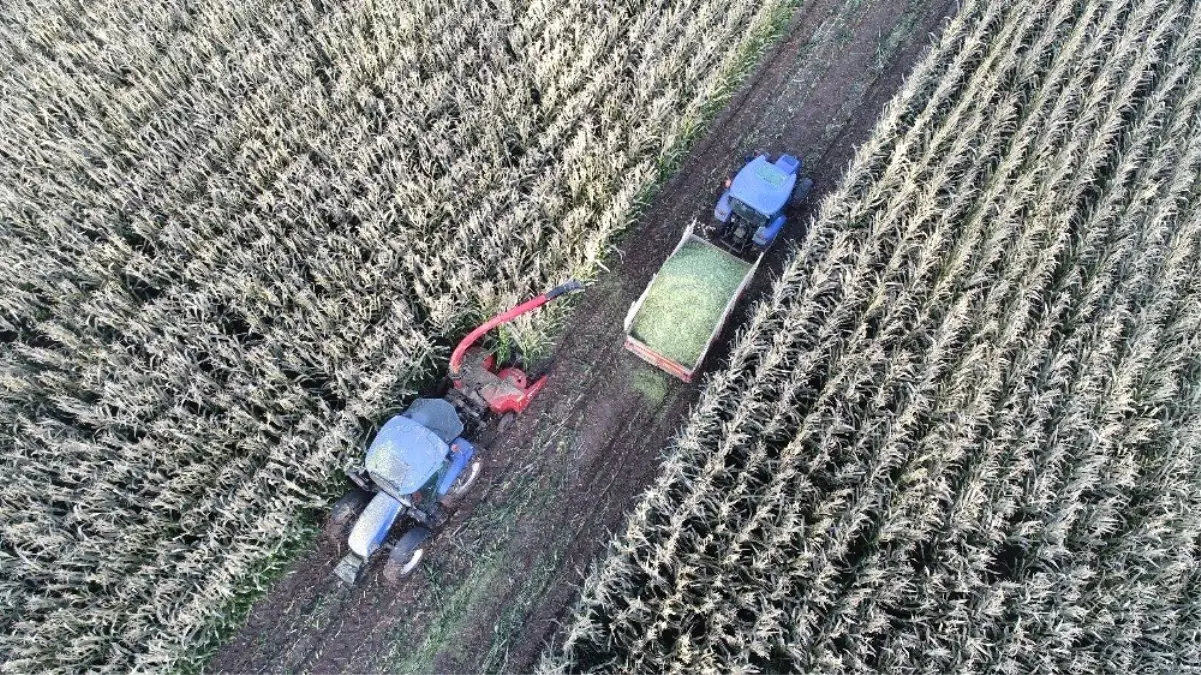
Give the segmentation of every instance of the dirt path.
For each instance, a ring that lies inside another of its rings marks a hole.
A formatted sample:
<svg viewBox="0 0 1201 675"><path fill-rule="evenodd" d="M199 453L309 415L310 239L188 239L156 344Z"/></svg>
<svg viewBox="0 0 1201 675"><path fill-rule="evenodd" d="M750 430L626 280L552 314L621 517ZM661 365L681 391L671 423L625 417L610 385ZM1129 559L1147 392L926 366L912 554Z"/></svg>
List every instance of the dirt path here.
<svg viewBox="0 0 1201 675"><path fill-rule="evenodd" d="M623 260L587 292L557 350L551 382L537 402L487 454L483 485L435 539L422 568L398 588L385 585L376 563L356 589L344 589L330 574L342 551L326 543L299 559L252 612L245 626L213 660L210 672L481 672L530 670L575 597L582 575L655 475L660 455L697 395L697 386L686 386L642 364L622 349L622 322L626 312L693 218L707 218L721 182L754 149L798 153L818 183L813 196L792 217L785 238L796 239L823 191L833 185L904 76L955 6L950 0L810 0L802 5L786 36L719 118L623 245ZM776 246L767 266L777 269L787 246ZM749 296L767 284L771 273L762 273Z"/></svg>

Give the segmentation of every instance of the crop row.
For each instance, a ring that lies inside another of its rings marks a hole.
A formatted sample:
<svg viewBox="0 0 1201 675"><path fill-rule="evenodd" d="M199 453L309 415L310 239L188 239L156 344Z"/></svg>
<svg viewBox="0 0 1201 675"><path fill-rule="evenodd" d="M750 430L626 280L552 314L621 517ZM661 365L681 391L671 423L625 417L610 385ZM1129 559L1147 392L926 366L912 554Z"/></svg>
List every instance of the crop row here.
<svg viewBox="0 0 1201 675"><path fill-rule="evenodd" d="M1175 672L1199 662L1201 487L1201 7L1182 0L967 1L861 147L842 186L825 200L803 244L741 332L727 367L712 378L659 478L585 584L583 598L542 664L543 673L585 669L615 672Z"/></svg>

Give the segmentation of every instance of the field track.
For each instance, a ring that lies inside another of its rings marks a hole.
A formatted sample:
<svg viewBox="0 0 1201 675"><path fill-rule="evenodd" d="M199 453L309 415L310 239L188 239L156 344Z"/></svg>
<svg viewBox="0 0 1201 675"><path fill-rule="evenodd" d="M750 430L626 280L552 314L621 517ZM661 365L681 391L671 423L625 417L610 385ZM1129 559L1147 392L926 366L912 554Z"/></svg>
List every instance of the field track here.
<svg viewBox="0 0 1201 675"><path fill-rule="evenodd" d="M697 390L662 378L621 350L621 321L629 306L692 218L706 218L721 181L747 151L759 148L802 154L822 193L838 181L856 146L867 137L880 111L953 8L951 2L912 0L867 3L820 0L804 3L782 41L714 125L624 243L622 260L584 298L557 350L552 382L537 405L489 452L486 489L438 537L425 568L398 590L385 587L376 569L353 591L342 590L330 576L340 551L326 543L302 557L253 609L247 624L214 658L209 669L219 672L361 672L379 670L462 672L530 669L574 599L586 566L601 550L659 469L659 456L696 397ZM818 193L793 221L807 221ZM778 270L786 247L780 247L771 261ZM796 226L786 234L794 240L801 234ZM767 287L765 274L755 289Z"/></svg>

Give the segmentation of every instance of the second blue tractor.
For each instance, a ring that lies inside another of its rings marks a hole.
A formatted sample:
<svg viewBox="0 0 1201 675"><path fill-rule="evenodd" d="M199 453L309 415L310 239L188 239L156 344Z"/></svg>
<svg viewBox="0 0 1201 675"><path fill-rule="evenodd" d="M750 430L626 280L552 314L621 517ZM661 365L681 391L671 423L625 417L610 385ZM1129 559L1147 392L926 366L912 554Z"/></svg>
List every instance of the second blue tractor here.
<svg viewBox="0 0 1201 675"><path fill-rule="evenodd" d="M813 187L813 179L801 177L802 161L789 154L781 154L773 163L768 155L760 153L749 159L733 178L726 181L726 188L719 199L714 210L714 216L719 223L716 237L737 253L742 253L752 246L760 252L771 246L786 224L785 210L788 205L802 201Z"/></svg>

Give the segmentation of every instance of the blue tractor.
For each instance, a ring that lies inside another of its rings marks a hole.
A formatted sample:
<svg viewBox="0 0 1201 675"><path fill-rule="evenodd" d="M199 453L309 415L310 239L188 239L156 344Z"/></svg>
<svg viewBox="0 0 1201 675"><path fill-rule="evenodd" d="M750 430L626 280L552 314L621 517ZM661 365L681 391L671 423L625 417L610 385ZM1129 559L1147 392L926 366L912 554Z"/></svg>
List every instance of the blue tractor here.
<svg viewBox="0 0 1201 675"><path fill-rule="evenodd" d="M748 157L745 166L731 179L726 181L726 188L716 204L714 215L719 224L716 229L714 238L739 255L743 255L752 250L760 254L771 246L786 224L785 208L790 204L799 203L808 195L814 184L812 179L800 176L802 165L801 159L788 154L781 154L773 163L767 154L760 153L752 158Z"/></svg>
<svg viewBox="0 0 1201 675"><path fill-rule="evenodd" d="M468 334L453 351L450 362L450 376L441 398L420 398L383 425L367 450L362 466L347 472L354 488L334 505L326 525L326 536L336 542L346 541L349 551L335 567L335 574L347 584L354 585L371 556L385 548L391 533L403 526L403 534L392 546L382 573L392 583L410 574L422 560L425 543L481 475L481 465L476 453L502 433L517 415L524 411L546 384L546 375L531 376L517 366L498 363L496 357L477 345L487 332L557 298L584 289L580 283L573 280L495 316Z"/></svg>
<svg viewBox="0 0 1201 675"><path fill-rule="evenodd" d="M335 574L348 584L355 584L365 563L374 553L382 548L395 523L404 519L412 524L392 548L384 568L385 578L394 582L411 573L421 561L424 543L445 519L452 501L466 493L480 475L481 465L475 459L476 445L462 437L465 425L452 403L444 399L421 398L415 401L402 413L389 420L380 430L368 449L362 468L348 475L357 488L337 502L331 512L327 532L332 539L347 539L349 551L335 568Z"/></svg>

